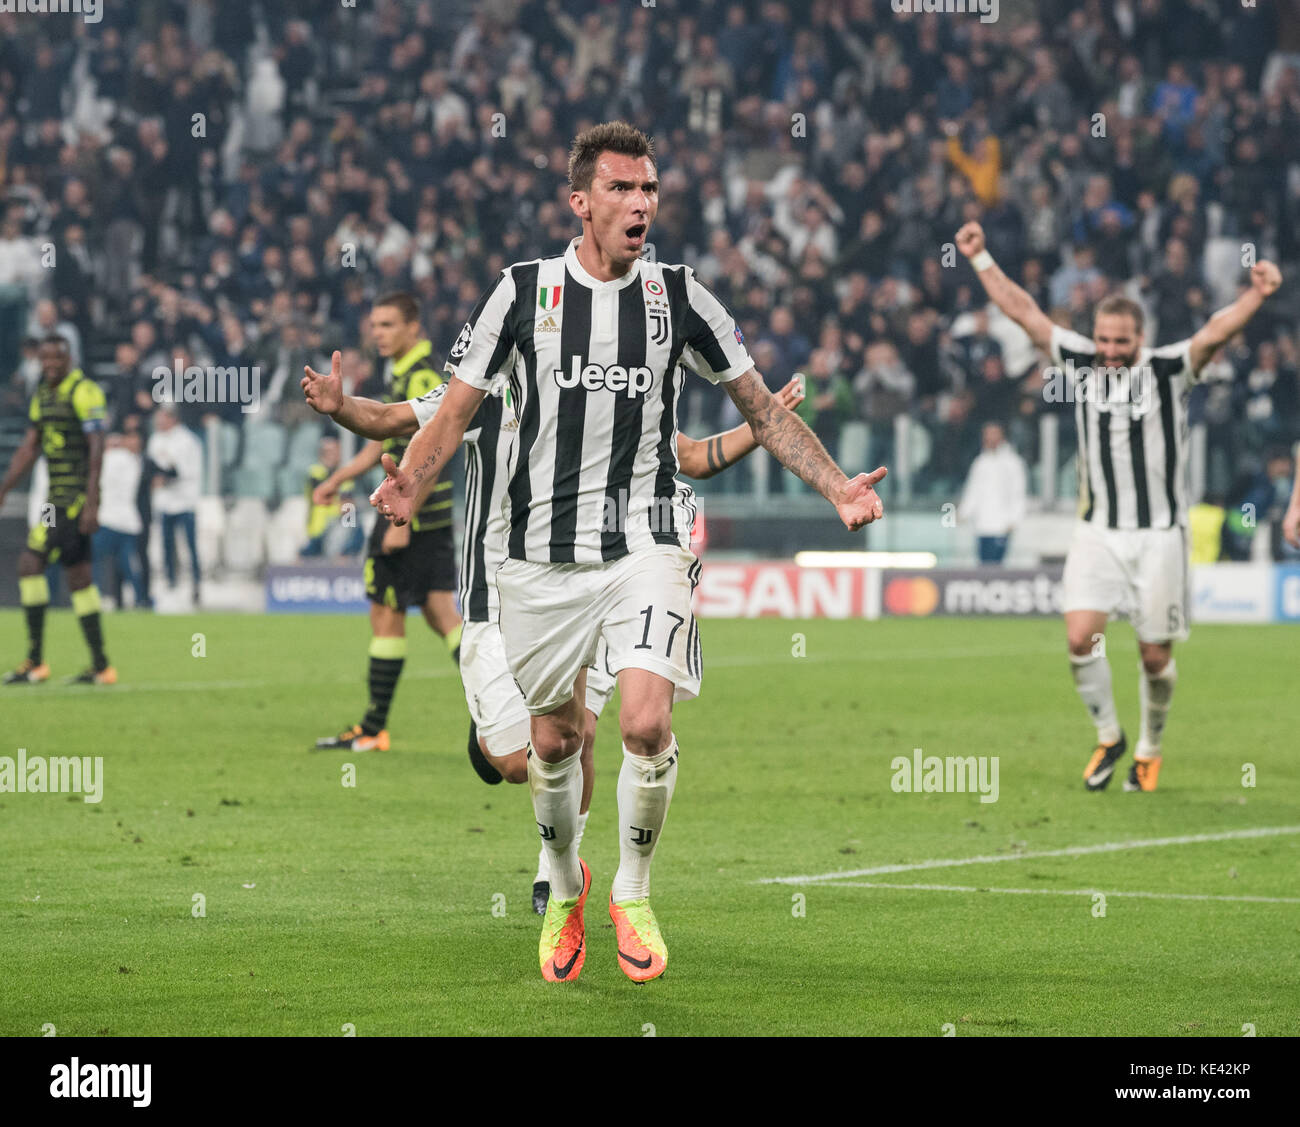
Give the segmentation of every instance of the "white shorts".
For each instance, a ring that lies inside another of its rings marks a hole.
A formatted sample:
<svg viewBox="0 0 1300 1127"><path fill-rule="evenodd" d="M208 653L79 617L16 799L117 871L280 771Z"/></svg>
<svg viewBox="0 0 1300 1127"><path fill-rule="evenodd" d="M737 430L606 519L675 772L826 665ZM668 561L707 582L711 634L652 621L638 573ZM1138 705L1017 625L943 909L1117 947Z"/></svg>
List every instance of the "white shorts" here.
<svg viewBox="0 0 1300 1127"><path fill-rule="evenodd" d="M694 698L699 692L702 668L698 628L691 610L691 595L699 574L699 563L689 551L673 545L658 545L608 563L540 563L506 559L495 574L500 600L500 626L508 664L524 693L526 707L533 716L548 713L571 699L577 675L594 661L601 639L607 644L606 672L613 677L628 667L653 671L674 683L676 701Z"/></svg>
<svg viewBox="0 0 1300 1127"><path fill-rule="evenodd" d="M460 647L460 671L469 712L489 753L494 756L505 756L527 747L530 739L530 718L521 693L508 667L498 625L494 622L487 623L466 621L463 625Z"/></svg>
<svg viewBox="0 0 1300 1127"><path fill-rule="evenodd" d="M596 657L593 663L587 668L586 691L586 709L598 718L609 703L617 687L617 677L608 668L608 649L602 637L598 644Z"/></svg>
<svg viewBox="0 0 1300 1127"><path fill-rule="evenodd" d="M1064 611L1091 610L1131 621L1140 642L1151 643L1182 641L1188 639L1189 556L1183 528L1124 530L1101 528L1082 521L1077 527L1066 560L1063 578Z"/></svg>

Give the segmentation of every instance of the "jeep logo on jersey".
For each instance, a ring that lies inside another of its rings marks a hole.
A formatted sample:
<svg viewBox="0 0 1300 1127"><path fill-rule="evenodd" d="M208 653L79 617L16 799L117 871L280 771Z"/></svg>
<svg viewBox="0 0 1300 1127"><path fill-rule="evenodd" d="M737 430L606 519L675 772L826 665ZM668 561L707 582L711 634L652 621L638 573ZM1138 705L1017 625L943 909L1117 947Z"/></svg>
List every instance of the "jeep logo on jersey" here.
<svg viewBox="0 0 1300 1127"><path fill-rule="evenodd" d="M650 367L640 366L628 369L618 365L605 366L593 363L582 365L581 358L575 355L572 359L569 373L560 368L553 369L554 382L562 389L572 389L580 386L589 391L606 390L617 393L624 393L630 398L635 398L648 390L653 382L653 377Z"/></svg>
<svg viewBox="0 0 1300 1127"><path fill-rule="evenodd" d="M457 360L465 356L469 349L472 339L472 328L469 322L466 322L452 347L450 351L450 359Z"/></svg>

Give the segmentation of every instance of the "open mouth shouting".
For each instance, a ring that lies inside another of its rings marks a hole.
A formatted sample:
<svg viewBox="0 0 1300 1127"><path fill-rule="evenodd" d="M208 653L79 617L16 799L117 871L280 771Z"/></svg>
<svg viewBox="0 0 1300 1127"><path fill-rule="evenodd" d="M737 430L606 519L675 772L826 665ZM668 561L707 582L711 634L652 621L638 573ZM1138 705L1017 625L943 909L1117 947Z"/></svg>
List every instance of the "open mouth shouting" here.
<svg viewBox="0 0 1300 1127"><path fill-rule="evenodd" d="M640 249L644 244L647 227L646 223L638 223L628 227L625 231L625 235L630 246Z"/></svg>

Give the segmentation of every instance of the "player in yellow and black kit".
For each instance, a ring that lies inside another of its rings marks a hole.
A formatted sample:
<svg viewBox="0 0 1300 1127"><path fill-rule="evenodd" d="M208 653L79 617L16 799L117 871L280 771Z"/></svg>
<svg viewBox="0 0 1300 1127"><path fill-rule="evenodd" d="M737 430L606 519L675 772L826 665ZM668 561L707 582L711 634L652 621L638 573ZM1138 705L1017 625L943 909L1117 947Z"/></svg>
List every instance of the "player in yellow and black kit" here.
<svg viewBox="0 0 1300 1127"><path fill-rule="evenodd" d="M388 750L387 716L406 655L405 619L408 606L419 605L429 626L442 637L458 666L461 620L456 608L451 481L442 479L409 525L398 527L378 516L371 537L364 571L372 631L369 653L369 705L361 722L332 737L317 740L316 747L355 750ZM395 403L426 394L443 382L433 366L432 343L422 336L418 302L408 293L394 293L377 299L371 312L370 327L380 355L391 360L391 377L383 398ZM314 504L330 504L342 483L360 476L379 463L384 452L399 462L409 438L369 442L350 462L336 470L313 493Z"/></svg>
<svg viewBox="0 0 1300 1127"><path fill-rule="evenodd" d="M49 490L43 519L32 529L18 564L20 599L26 614L30 645L27 659L4 679L5 685L45 681L51 672L42 655L45 611L51 597L44 571L51 562L62 562L68 579L72 603L91 652L92 666L69 683L114 684L117 677L103 649L99 593L92 581L92 537L98 526L99 481L103 455L106 405L103 389L72 366L67 340L54 334L42 341L38 352L43 377L29 408L29 429L0 485L0 502L43 453L49 469Z"/></svg>
<svg viewBox="0 0 1300 1127"><path fill-rule="evenodd" d="M339 518L344 505L351 505L351 533L339 551L342 556L351 556L359 551L363 542L362 530L356 520L358 514L354 481L344 481L337 490L338 500L327 504L315 504L314 493L340 465L340 444L337 436L328 433L319 440L319 461L308 468L306 482L306 496L309 507L307 523L308 542L298 553L304 558L322 557L325 553L326 537L334 521Z"/></svg>

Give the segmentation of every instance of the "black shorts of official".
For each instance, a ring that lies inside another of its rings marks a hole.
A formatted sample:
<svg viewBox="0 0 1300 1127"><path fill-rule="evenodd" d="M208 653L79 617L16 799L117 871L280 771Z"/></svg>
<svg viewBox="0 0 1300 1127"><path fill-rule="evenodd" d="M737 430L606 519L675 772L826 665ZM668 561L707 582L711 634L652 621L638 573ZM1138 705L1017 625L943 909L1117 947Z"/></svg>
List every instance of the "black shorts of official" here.
<svg viewBox="0 0 1300 1127"><path fill-rule="evenodd" d="M79 500L71 509L55 507L53 511L53 524L46 525L43 520L31 529L27 541L27 548L43 558L46 565L59 563L68 568L92 561L92 537L81 532L79 526L80 516L84 502Z"/></svg>
<svg viewBox="0 0 1300 1127"><path fill-rule="evenodd" d="M456 567L452 528L412 532L408 547L395 552L383 553L381 546L387 522L381 518L376 521L370 538L364 574L366 593L372 603L404 611L409 606L422 605L431 591L455 591Z"/></svg>

